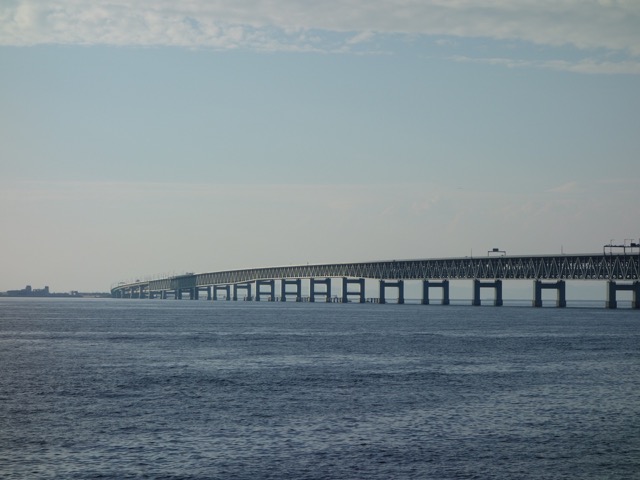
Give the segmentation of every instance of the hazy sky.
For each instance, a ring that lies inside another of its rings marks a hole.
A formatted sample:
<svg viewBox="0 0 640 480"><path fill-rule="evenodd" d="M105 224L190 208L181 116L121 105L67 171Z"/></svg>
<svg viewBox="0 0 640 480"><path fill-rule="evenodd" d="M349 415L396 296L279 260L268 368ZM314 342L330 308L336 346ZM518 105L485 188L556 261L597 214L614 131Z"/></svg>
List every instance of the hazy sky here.
<svg viewBox="0 0 640 480"><path fill-rule="evenodd" d="M633 0L385 0L263 1L72 0L23 1L3 0L0 9L0 290L49 285L53 291L110 289L111 283L165 273L200 272L272 265L481 255L494 246L515 254L600 252L605 242L640 238L640 2Z"/></svg>

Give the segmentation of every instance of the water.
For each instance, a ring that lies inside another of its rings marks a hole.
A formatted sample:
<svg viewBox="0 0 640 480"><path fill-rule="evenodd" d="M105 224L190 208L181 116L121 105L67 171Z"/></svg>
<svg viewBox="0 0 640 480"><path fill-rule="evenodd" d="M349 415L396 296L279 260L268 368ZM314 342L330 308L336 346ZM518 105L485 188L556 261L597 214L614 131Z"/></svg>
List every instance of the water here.
<svg viewBox="0 0 640 480"><path fill-rule="evenodd" d="M248 303L126 300L1 299L0 310L0 477L10 479L473 479L640 479L640 313L631 310L502 308L454 306Z"/></svg>

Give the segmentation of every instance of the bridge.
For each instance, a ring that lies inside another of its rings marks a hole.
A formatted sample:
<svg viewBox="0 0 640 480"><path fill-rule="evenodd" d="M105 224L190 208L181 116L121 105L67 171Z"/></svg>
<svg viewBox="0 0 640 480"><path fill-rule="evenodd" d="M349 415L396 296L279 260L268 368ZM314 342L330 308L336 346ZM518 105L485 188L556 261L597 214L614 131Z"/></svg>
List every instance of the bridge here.
<svg viewBox="0 0 640 480"><path fill-rule="evenodd" d="M226 300L233 299L279 301L320 301L350 302L352 298L361 303L365 303L365 279L379 280L379 296L369 300L378 303L387 303L386 292L390 287L397 292L397 303L404 303L404 282L410 280L422 282L422 304L430 304L429 293L434 287L441 290L442 304L449 304L449 280L470 280L474 283L472 305L481 305L480 294L482 288L494 289L494 305L502 306L502 280L529 280L533 282L534 291L532 303L534 307L542 307L542 290L552 289L557 292L557 307L566 307L565 281L570 280L607 281L607 308L617 308L617 291L633 291L632 308L640 309L640 253L569 254L525 256L508 256L494 249L484 257L469 257L304 265L246 269L182 275L119 284L110 290L114 298L169 298L182 299L186 293L190 299L198 299L205 292L208 300L218 300L222 292ZM332 295L332 279L334 285L339 280L341 284L339 295ZM308 282L309 296L302 297L302 281ZM280 295L276 295L276 280L280 285ZM245 293L239 298L239 292Z"/></svg>

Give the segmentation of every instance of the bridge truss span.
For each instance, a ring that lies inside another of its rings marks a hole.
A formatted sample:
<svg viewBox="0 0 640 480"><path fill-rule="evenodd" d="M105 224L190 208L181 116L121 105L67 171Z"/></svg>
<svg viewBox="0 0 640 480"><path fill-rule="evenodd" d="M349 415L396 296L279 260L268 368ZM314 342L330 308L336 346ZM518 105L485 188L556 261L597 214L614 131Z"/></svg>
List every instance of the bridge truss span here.
<svg viewBox="0 0 640 480"><path fill-rule="evenodd" d="M402 260L287 266L233 270L176 276L127 284L120 284L112 289L113 296L126 296L134 290L152 292L174 291L221 285L231 285L264 280L314 278L363 278L385 280L523 280L573 280L638 281L640 277L640 255L610 254L577 254L573 255L507 256Z"/></svg>

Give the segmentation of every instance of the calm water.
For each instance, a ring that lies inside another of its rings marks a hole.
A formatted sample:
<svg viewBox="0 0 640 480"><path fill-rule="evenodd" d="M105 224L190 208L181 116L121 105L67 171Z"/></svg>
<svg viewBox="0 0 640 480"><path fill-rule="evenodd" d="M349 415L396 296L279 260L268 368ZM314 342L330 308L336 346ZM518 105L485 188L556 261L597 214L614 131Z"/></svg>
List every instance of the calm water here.
<svg viewBox="0 0 640 480"><path fill-rule="evenodd" d="M128 478L205 479L519 479L640 479L640 312L626 310L492 307L247 303L129 300L1 299L0 314L0 477L10 479L124 479Z"/></svg>

